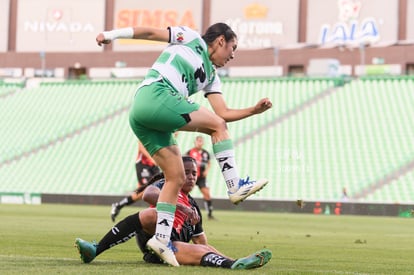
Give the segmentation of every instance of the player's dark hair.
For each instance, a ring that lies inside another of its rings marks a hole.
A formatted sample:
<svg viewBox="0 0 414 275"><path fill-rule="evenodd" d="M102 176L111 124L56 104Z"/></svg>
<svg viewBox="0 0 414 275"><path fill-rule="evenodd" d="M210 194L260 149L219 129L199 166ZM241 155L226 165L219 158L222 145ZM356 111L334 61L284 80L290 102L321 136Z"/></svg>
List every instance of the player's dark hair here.
<svg viewBox="0 0 414 275"><path fill-rule="evenodd" d="M196 164L196 160L190 156L182 156L183 163L184 162L194 162L192 163Z"/></svg>
<svg viewBox="0 0 414 275"><path fill-rule="evenodd" d="M215 23L208 28L205 33L202 37L205 42L209 45L214 42L216 38L222 35L224 36L226 42L227 42L233 39L237 38L237 36L233 30L227 24L223 23Z"/></svg>
<svg viewBox="0 0 414 275"><path fill-rule="evenodd" d="M139 194L140 193L144 191L148 186L159 180L164 179L164 175L161 171L161 173L156 174L152 177L150 179L147 183L142 185L135 190L135 193ZM196 160L193 158L189 156L182 156L182 161L185 162L192 162L195 164L196 164Z"/></svg>

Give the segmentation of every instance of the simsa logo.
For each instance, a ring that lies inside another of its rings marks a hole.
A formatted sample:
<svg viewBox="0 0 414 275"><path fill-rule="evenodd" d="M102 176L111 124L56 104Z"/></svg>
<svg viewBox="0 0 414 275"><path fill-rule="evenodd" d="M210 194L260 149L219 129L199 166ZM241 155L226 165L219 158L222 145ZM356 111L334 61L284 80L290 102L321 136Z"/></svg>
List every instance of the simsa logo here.
<svg viewBox="0 0 414 275"><path fill-rule="evenodd" d="M189 27L193 29L197 29L197 25L195 21L193 12L190 10L186 10L180 11L172 9L158 9L154 10L140 9L124 9L119 11L116 15L115 20L115 27L119 28L138 25L143 26L159 27L161 28L171 26L184 25Z"/></svg>

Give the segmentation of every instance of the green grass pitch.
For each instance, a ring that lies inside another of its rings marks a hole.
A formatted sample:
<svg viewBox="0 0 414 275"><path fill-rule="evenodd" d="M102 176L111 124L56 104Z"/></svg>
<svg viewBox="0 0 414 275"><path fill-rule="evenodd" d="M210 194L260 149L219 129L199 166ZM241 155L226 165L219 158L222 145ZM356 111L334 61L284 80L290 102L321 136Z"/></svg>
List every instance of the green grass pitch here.
<svg viewBox="0 0 414 275"><path fill-rule="evenodd" d="M265 267L256 270L240 271L212 268L183 266L177 268L166 266L154 266L143 262L141 253L137 248L134 240L117 246L103 253L90 264L82 264L73 243L76 237L98 241L113 225L109 217L110 206L64 205L57 204L29 205L4 205L0 206L0 274L154 274L234 274L238 273L261 274L414 274L414 218L321 215L317 216L309 214L285 214L265 212L215 211L216 221L204 220L204 226L209 242L223 253L235 258L244 256L265 247L273 251L273 258ZM122 218L139 210L135 207L125 207L119 216Z"/></svg>

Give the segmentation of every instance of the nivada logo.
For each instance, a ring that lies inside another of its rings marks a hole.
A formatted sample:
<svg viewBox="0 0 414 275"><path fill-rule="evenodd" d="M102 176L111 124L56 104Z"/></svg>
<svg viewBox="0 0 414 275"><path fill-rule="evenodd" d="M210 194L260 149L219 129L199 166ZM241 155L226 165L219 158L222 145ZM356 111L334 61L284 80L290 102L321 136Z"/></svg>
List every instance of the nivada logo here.
<svg viewBox="0 0 414 275"><path fill-rule="evenodd" d="M57 19L55 20L59 20L61 19L63 15L63 11L61 10L53 10L52 13L53 18Z"/></svg>
<svg viewBox="0 0 414 275"><path fill-rule="evenodd" d="M65 19L65 14L63 10L55 9L48 13L48 19L44 20L25 20L23 23L23 27L24 31L29 32L62 32L60 33L69 32L88 32L95 33L95 27L89 22L74 21Z"/></svg>

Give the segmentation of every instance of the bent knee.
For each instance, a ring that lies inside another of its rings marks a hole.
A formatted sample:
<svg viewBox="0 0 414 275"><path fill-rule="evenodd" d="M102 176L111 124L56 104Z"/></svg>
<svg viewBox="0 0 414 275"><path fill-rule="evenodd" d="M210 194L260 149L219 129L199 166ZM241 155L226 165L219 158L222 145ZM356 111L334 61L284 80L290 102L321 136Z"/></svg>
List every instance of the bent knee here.
<svg viewBox="0 0 414 275"><path fill-rule="evenodd" d="M227 125L226 121L222 118L218 116L217 117L214 121L214 125L215 131L220 133L223 132L227 131Z"/></svg>
<svg viewBox="0 0 414 275"><path fill-rule="evenodd" d="M177 183L180 187L181 188L184 184L186 180L186 178L185 173L180 173L177 177L177 181L178 181Z"/></svg>
<svg viewBox="0 0 414 275"><path fill-rule="evenodd" d="M182 173L177 171L175 174L168 177L167 176L167 181L172 183L180 189L184 184L186 179L185 174L183 171Z"/></svg>

